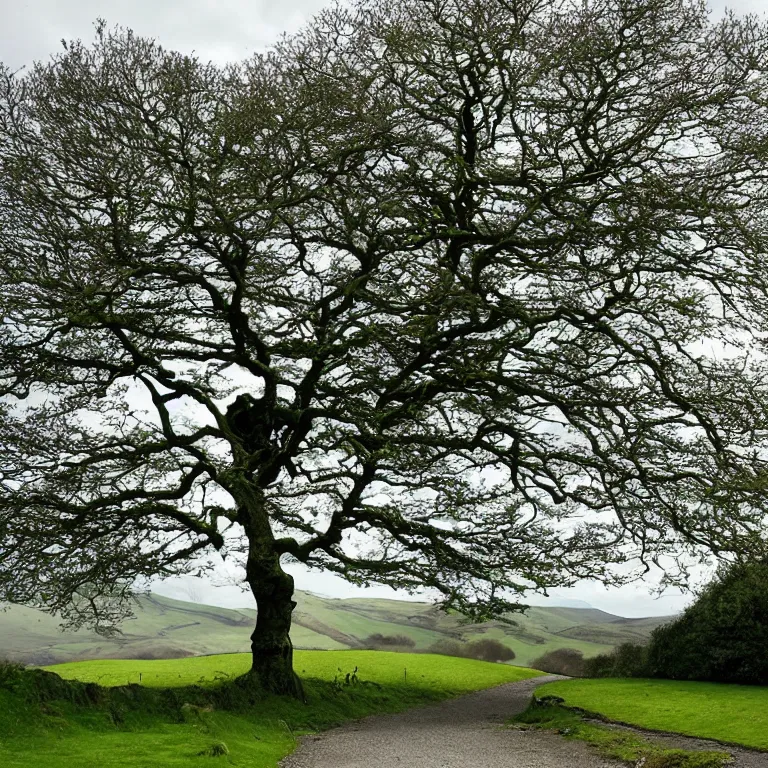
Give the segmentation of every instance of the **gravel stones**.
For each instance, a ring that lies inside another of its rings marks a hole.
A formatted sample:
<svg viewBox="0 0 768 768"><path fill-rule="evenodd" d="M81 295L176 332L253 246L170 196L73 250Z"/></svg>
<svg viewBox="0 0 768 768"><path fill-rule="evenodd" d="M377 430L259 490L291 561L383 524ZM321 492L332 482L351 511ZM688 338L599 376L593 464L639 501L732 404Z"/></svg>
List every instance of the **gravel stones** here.
<svg viewBox="0 0 768 768"><path fill-rule="evenodd" d="M393 715L372 717L304 739L298 749L281 763L282 768L612 768L622 764L595 755L586 745L564 739L554 733L503 728L507 719L526 708L537 685L561 678L549 676L502 685L438 704Z"/></svg>

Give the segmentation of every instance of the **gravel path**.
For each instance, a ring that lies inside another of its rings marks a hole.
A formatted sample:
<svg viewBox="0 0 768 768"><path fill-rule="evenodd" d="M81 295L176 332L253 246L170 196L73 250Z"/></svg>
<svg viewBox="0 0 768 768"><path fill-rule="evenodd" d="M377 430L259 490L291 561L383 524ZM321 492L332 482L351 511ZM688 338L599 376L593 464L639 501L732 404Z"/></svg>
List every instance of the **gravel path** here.
<svg viewBox="0 0 768 768"><path fill-rule="evenodd" d="M280 763L283 768L614 768L620 764L594 755L585 744L568 741L553 733L500 728L505 720L526 708L536 686L561 678L550 676L513 683L482 691L436 705L393 715L371 717L327 732L304 738L297 751Z"/></svg>
<svg viewBox="0 0 768 768"><path fill-rule="evenodd" d="M567 740L554 733L501 727L507 719L526 708L536 686L563 678L548 676L507 684L428 707L393 715L371 717L320 734L304 737L298 749L281 763L282 768L617 768L624 764L598 756L583 743ZM706 741L641 733L650 740L664 742L664 746L731 752L734 758L731 768L768 768L768 754L730 748Z"/></svg>

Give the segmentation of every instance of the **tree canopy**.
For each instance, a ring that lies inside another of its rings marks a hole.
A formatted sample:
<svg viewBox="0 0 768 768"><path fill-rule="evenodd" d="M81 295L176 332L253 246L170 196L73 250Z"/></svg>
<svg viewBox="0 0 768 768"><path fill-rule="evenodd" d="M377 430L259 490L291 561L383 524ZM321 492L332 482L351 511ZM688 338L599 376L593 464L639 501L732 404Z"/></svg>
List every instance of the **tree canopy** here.
<svg viewBox="0 0 768 768"><path fill-rule="evenodd" d="M662 561L670 579L684 577L685 557L766 550L766 383L761 351L767 310L768 30L762 21L730 15L713 22L697 0L362 0L321 14L301 33L240 64L220 68L99 22L94 43L71 42L47 63L0 75L0 599L48 606L72 619L110 627L137 581L201 566L210 551L241 560L260 612L253 640L255 673L271 689L289 690L291 581L280 564L290 559L335 572L352 581L437 590L444 604L479 618L509 610L525 592L594 577L610 584Z"/></svg>

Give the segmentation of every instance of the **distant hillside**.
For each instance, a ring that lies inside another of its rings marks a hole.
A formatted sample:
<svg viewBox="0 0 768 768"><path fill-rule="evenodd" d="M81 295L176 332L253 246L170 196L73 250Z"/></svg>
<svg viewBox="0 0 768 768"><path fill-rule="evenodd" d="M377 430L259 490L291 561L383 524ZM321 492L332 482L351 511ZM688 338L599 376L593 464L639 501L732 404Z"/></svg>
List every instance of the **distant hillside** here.
<svg viewBox="0 0 768 768"><path fill-rule="evenodd" d="M477 625L462 625L458 615L446 615L428 603L366 598L334 599L298 591L292 638L296 648L327 649L360 648L370 634L405 635L414 641L416 650L424 650L440 639L474 640L483 637L498 639L515 651L517 664L525 665L546 651L562 647L576 648L591 656L626 641L642 642L667 618L626 619L591 608L551 607L532 606L523 614L514 614L511 626L498 621ZM17 604L0 611L0 657L39 665L95 658L167 658L194 655L247 651L257 612L249 609L229 609L180 601L154 594L139 599L135 618L125 621L117 638L107 639L85 630L60 632L56 617Z"/></svg>

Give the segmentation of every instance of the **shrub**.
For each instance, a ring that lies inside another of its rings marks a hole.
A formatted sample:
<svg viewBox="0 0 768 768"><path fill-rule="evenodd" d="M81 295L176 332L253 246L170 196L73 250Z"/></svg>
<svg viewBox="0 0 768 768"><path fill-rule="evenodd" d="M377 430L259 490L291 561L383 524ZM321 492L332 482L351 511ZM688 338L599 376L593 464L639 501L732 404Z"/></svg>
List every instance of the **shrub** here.
<svg viewBox="0 0 768 768"><path fill-rule="evenodd" d="M428 652L442 655L460 657L466 657L466 651L465 644L453 639L444 638L437 641L427 648Z"/></svg>
<svg viewBox="0 0 768 768"><path fill-rule="evenodd" d="M499 661L503 662L515 659L515 652L496 639L480 639L469 643L465 647L467 657L487 661Z"/></svg>
<svg viewBox="0 0 768 768"><path fill-rule="evenodd" d="M415 646L415 641L410 637L403 635L383 635L378 632L367 637L363 642L367 646L375 649L385 647L406 647L411 648Z"/></svg>
<svg viewBox="0 0 768 768"><path fill-rule="evenodd" d="M23 675L25 669L24 665L10 661L0 660L0 688L12 689L13 684L17 682Z"/></svg>
<svg viewBox="0 0 768 768"><path fill-rule="evenodd" d="M560 648L543 654L534 660L530 665L534 668L552 674L556 674L576 677L580 677L584 676L584 666L585 662L582 652L576 649L568 648Z"/></svg>
<svg viewBox="0 0 768 768"><path fill-rule="evenodd" d="M613 677L647 677L649 674L648 663L648 647L644 645L629 643L624 643L615 648L611 655L613 659Z"/></svg>
<svg viewBox="0 0 768 768"><path fill-rule="evenodd" d="M446 638L437 641L428 648L428 652L444 655L488 661L512 661L515 657L514 651L497 640L486 638L467 643L463 643L456 640Z"/></svg>
<svg viewBox="0 0 768 768"><path fill-rule="evenodd" d="M654 676L670 678L764 685L768 682L768 561L757 561L733 564L720 570L714 580L702 590L694 603L677 619L656 629L652 634L648 655L649 671Z"/></svg>
<svg viewBox="0 0 768 768"><path fill-rule="evenodd" d="M613 667L613 659L610 653L605 653L584 659L583 670L583 676L591 678L611 677L611 671Z"/></svg>
<svg viewBox="0 0 768 768"><path fill-rule="evenodd" d="M618 646L610 653L598 655L584 660L583 673L585 677L650 677L650 670L648 664L648 647L631 643L625 643Z"/></svg>

